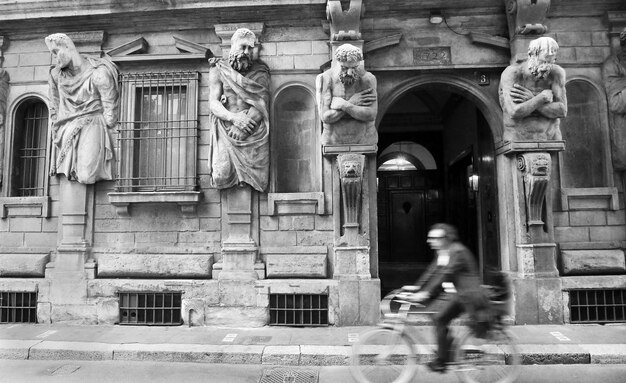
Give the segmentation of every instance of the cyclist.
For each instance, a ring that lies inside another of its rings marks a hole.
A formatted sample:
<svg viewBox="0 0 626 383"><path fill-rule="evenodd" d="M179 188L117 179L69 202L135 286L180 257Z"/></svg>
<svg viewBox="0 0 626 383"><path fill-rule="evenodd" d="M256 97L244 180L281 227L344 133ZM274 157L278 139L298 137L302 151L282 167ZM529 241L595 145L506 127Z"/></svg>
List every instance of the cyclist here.
<svg viewBox="0 0 626 383"><path fill-rule="evenodd" d="M451 352L452 338L449 334L448 326L451 321L465 312L469 313L471 322L470 326L478 335L486 333L490 322L490 304L486 293L481 286L477 265L473 255L470 250L459 241L457 230L451 224L439 223L432 226L428 234L427 243L436 252L436 257L418 281L415 286L404 286L403 290L413 293L408 296L409 300L422 303L431 301L438 297L444 290L444 284L453 283L456 292L440 311L433 316L438 347L436 359L427 364L432 371L444 373L452 357Z"/></svg>

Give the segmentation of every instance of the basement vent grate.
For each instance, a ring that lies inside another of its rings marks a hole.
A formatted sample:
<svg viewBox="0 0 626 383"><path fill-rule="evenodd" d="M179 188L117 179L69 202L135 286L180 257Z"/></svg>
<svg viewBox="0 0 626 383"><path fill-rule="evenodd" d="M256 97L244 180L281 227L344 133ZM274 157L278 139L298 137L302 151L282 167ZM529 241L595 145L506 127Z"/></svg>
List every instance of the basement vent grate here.
<svg viewBox="0 0 626 383"><path fill-rule="evenodd" d="M37 314L36 310L37 304L37 292L12 292L0 291L0 323L37 323Z"/></svg>
<svg viewBox="0 0 626 383"><path fill-rule="evenodd" d="M328 294L270 294L270 321L269 325L280 326L299 326L303 327L310 326L328 326Z"/></svg>
<svg viewBox="0 0 626 383"><path fill-rule="evenodd" d="M569 293L569 303L571 323L611 323L626 322L626 289L582 289L580 290L571 290Z"/></svg>
<svg viewBox="0 0 626 383"><path fill-rule="evenodd" d="M260 383L318 383L318 373L316 370L296 368L271 368L264 371Z"/></svg>
<svg viewBox="0 0 626 383"><path fill-rule="evenodd" d="M181 307L182 292L119 292L120 312L120 324L141 325L182 325Z"/></svg>

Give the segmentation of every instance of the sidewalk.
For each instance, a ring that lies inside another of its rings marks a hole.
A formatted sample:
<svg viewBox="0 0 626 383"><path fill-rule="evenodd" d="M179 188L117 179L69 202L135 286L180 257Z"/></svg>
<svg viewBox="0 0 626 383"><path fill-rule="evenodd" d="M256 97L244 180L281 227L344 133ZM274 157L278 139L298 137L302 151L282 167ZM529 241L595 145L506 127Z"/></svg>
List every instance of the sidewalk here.
<svg viewBox="0 0 626 383"><path fill-rule="evenodd" d="M351 346L359 334L373 327L332 327L310 328L276 327L249 328L197 327L97 326L48 324L2 324L0 328L0 359L65 360L109 360L263 364L302 366L321 366L346 365L350 363ZM607 325L541 325L511 326L510 330L517 340L524 364L626 364L626 324ZM427 339L434 349L433 328L428 326L418 326L413 329L420 339Z"/></svg>

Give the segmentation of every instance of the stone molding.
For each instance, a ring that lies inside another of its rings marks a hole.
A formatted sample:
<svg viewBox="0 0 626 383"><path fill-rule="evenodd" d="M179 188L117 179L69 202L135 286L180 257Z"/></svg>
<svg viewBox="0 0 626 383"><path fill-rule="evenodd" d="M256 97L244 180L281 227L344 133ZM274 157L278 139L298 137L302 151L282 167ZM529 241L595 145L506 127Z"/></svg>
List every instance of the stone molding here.
<svg viewBox="0 0 626 383"><path fill-rule="evenodd" d="M17 216L24 217L39 217L46 218L50 217L50 196L43 196L41 197L0 197L0 218L4 218Z"/></svg>
<svg viewBox="0 0 626 383"><path fill-rule="evenodd" d="M184 192L114 192L108 193L109 201L116 209L117 214L124 217L130 216L130 205L138 203L177 203L179 206L184 217L196 216L197 206L201 199L203 193L195 191L188 191Z"/></svg>
<svg viewBox="0 0 626 383"><path fill-rule="evenodd" d="M0 254L0 277L21 277L19 278L30 277L41 278L45 276L45 271L47 263L50 261L50 253L12 253L8 254Z"/></svg>
<svg viewBox="0 0 626 383"><path fill-rule="evenodd" d="M609 249L601 250L598 249L594 250L561 250L560 257L561 275L587 275L610 274L626 274L626 258L623 250L619 249Z"/></svg>
<svg viewBox="0 0 626 383"><path fill-rule="evenodd" d="M136 254L133 253L129 254L99 254L97 258L97 278L163 278L170 279L175 278L192 279L211 278L211 267L213 263L213 254L207 254Z"/></svg>
<svg viewBox="0 0 626 383"><path fill-rule="evenodd" d="M619 210L619 204L618 191L616 187L599 187L597 188L561 188L561 207L563 211L578 210Z"/></svg>
<svg viewBox="0 0 626 383"><path fill-rule="evenodd" d="M307 192L305 193L268 193L268 215L272 216L279 215L295 215L312 214L323 215L325 212L325 201L323 192Z"/></svg>

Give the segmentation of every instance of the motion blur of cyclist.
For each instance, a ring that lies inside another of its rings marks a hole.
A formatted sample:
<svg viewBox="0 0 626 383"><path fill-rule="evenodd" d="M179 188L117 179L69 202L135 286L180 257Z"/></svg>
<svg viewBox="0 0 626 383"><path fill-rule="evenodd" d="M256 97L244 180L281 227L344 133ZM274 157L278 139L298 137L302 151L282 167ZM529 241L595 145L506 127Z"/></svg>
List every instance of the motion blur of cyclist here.
<svg viewBox="0 0 626 383"><path fill-rule="evenodd" d="M428 364L429 368L434 371L444 373L452 358L451 349L453 339L449 333L449 323L455 318L465 312L469 313L470 319L473 323L472 328L478 333L487 331L490 320L490 304L486 293L482 287L475 258L469 249L460 242L456 228L446 223L439 223L432 226L428 234L427 243L436 252L436 257L414 286L404 286L402 290L412 293L408 296L409 300L422 303L427 303L438 297L444 290L444 284L453 284L456 292L440 311L433 316L433 321L435 325L438 350L436 359Z"/></svg>

